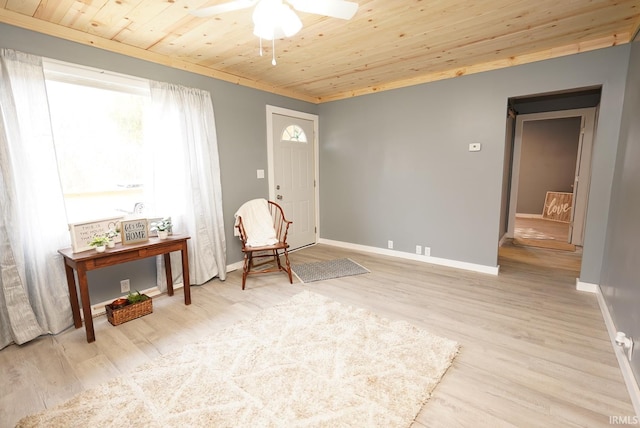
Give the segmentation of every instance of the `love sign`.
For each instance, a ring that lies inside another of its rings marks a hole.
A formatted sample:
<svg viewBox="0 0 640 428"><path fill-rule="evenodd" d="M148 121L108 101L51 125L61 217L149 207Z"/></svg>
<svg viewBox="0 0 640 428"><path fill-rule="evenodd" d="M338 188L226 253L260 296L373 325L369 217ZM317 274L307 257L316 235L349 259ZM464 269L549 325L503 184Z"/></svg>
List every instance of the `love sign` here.
<svg viewBox="0 0 640 428"><path fill-rule="evenodd" d="M543 218L567 223L571 222L573 195L572 193L558 192L547 192L546 195L543 213Z"/></svg>

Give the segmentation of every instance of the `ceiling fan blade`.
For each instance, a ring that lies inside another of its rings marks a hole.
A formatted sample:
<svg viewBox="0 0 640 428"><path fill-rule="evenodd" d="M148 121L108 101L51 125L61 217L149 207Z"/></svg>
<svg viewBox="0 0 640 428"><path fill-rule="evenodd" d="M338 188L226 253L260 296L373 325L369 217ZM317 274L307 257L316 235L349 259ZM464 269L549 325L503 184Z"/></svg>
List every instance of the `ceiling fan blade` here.
<svg viewBox="0 0 640 428"><path fill-rule="evenodd" d="M193 15L199 17L206 17L232 11L248 8L256 4L258 0L235 0L232 1L212 6L194 10L190 12Z"/></svg>
<svg viewBox="0 0 640 428"><path fill-rule="evenodd" d="M287 0L297 11L321 15L348 20L354 16L358 8L358 4L352 1L340 0Z"/></svg>

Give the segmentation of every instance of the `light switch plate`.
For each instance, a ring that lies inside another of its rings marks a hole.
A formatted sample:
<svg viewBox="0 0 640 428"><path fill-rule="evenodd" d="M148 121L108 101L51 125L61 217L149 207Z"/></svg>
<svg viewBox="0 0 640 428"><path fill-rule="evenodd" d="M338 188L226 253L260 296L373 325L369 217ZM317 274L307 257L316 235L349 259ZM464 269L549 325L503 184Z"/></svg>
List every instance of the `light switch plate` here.
<svg viewBox="0 0 640 428"><path fill-rule="evenodd" d="M258 169L257 172L257 178L259 179L263 179L264 177L264 170L260 169Z"/></svg>

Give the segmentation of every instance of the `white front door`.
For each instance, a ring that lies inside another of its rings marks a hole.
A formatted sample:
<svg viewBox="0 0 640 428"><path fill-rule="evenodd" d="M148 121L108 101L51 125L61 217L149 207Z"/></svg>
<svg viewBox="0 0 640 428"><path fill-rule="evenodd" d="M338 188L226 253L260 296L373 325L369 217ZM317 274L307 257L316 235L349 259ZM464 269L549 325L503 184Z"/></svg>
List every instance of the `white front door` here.
<svg viewBox="0 0 640 428"><path fill-rule="evenodd" d="M268 120L270 131L270 147L269 184L270 199L277 203L283 208L286 218L292 221L287 240L291 249L295 249L316 243L317 230L316 217L316 142L317 118L303 113L287 111L272 107L268 112Z"/></svg>

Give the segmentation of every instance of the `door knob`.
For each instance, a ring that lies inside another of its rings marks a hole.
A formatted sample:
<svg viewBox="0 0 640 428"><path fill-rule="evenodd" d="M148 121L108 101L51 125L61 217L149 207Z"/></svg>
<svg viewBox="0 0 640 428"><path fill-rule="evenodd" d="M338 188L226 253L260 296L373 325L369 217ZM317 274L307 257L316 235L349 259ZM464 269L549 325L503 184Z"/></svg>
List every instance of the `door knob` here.
<svg viewBox="0 0 640 428"><path fill-rule="evenodd" d="M278 195L275 197L279 200L282 200L283 199L282 195Z"/></svg>

